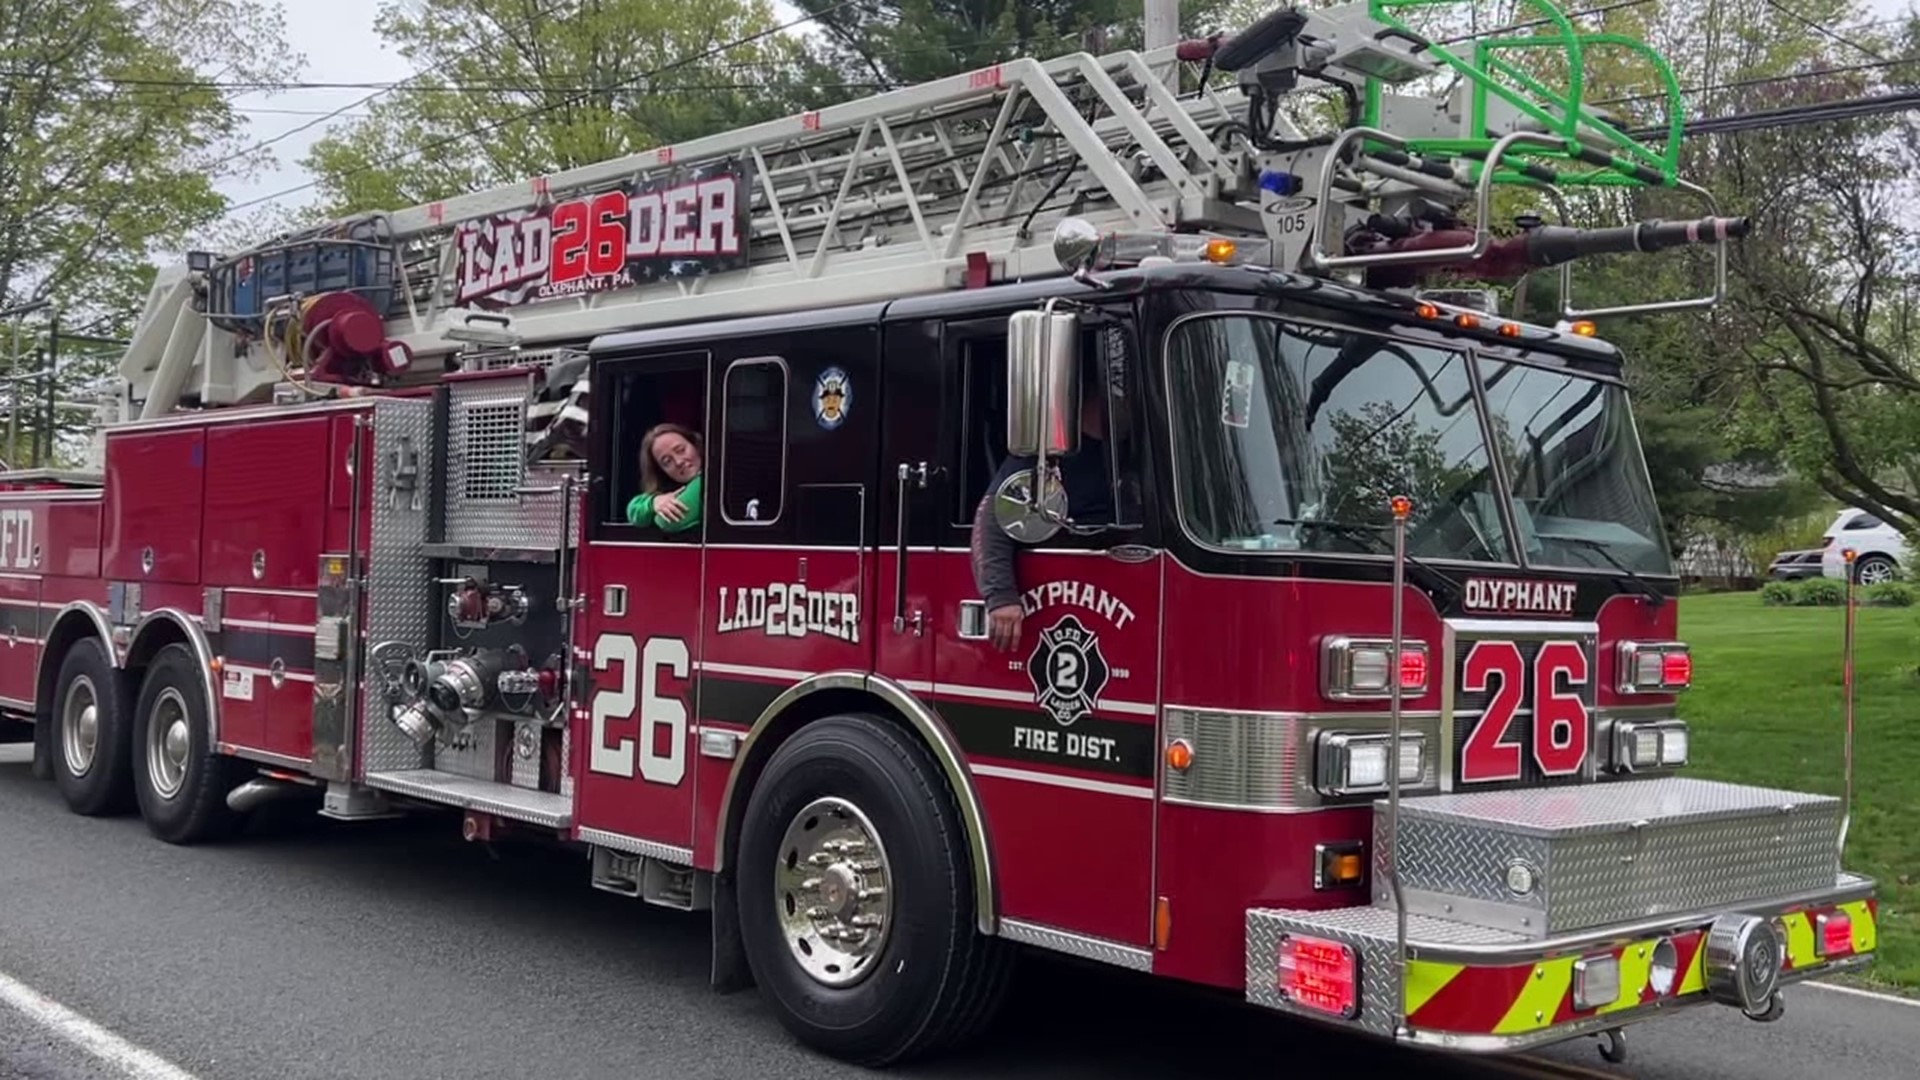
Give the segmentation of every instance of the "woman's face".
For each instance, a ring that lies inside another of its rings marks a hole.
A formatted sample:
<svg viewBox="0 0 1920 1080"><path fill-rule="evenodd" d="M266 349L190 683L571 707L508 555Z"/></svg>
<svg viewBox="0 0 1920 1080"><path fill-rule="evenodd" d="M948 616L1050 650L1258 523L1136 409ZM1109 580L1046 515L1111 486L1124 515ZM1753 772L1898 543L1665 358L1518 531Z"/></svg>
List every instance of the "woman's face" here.
<svg viewBox="0 0 1920 1080"><path fill-rule="evenodd" d="M677 483L685 485L699 473L701 465L699 453L689 440L676 433L669 432L658 435L653 443L652 452L657 463L666 474Z"/></svg>

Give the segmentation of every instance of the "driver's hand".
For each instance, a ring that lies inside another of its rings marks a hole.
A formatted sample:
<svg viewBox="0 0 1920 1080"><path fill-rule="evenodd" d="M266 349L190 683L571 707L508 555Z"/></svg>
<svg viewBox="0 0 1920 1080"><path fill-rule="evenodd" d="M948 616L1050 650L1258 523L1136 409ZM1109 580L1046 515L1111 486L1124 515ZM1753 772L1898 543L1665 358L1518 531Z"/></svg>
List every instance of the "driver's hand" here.
<svg viewBox="0 0 1920 1080"><path fill-rule="evenodd" d="M1017 648L1020 640L1023 617L1022 607L1016 603L992 609L989 613L989 639L995 648L1003 652Z"/></svg>

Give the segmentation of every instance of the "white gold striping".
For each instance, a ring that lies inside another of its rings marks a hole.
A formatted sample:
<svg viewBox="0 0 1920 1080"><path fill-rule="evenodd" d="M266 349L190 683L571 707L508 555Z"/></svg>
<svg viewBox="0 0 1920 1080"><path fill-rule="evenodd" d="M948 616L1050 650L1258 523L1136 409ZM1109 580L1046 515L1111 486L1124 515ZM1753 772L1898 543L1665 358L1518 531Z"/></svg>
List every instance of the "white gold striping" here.
<svg viewBox="0 0 1920 1080"><path fill-rule="evenodd" d="M969 766L975 775L1133 798L1152 799L1154 790L1150 787L1087 779L1042 772L975 763Z"/></svg>
<svg viewBox="0 0 1920 1080"><path fill-rule="evenodd" d="M705 673L720 675L733 675L797 681L811 677L815 673L797 670L703 661L693 664L695 668Z"/></svg>
<svg viewBox="0 0 1920 1080"><path fill-rule="evenodd" d="M1030 693L962 684L944 683L934 684L919 680L901 680L900 685L917 693L951 696L1004 702L1031 706L1035 696ZM1100 699L1094 711L1153 717L1158 715L1157 707L1146 703Z"/></svg>

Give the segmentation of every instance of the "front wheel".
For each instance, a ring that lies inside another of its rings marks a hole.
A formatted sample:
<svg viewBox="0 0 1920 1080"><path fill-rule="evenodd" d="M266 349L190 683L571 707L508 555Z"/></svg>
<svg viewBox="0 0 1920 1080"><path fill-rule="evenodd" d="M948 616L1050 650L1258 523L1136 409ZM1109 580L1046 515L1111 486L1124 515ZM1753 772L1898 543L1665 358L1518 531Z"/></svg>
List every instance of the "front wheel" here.
<svg viewBox="0 0 1920 1080"><path fill-rule="evenodd" d="M140 691L133 734L135 789L142 814L154 836L170 843L187 844L224 835L238 819L225 800L233 785L231 759L219 754L211 744L207 696L197 660L187 646L176 644L161 649L148 669Z"/></svg>
<svg viewBox="0 0 1920 1080"><path fill-rule="evenodd" d="M1010 953L1005 944L977 933L967 838L954 800L930 752L899 729L878 718L852 714L824 719L806 726L775 753L749 799L738 858L738 903L743 943L753 974L787 1028L810 1047L875 1068L955 1046L985 1027L1004 993Z"/></svg>

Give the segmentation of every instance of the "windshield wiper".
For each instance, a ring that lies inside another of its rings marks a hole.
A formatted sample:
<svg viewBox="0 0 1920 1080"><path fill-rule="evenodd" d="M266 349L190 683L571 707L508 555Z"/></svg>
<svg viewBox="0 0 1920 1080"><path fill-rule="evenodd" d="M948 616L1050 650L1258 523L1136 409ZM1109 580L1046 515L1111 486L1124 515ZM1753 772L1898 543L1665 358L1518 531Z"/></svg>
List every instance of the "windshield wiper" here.
<svg viewBox="0 0 1920 1080"><path fill-rule="evenodd" d="M1293 525L1311 529L1320 529L1353 539L1369 543L1376 553L1391 555L1393 550L1384 535L1391 532L1392 527L1361 523L1314 519L1282 519L1274 520L1275 525ZM1404 557L1407 564L1421 571L1433 582L1437 582L1444 591L1456 600L1464 599L1463 588L1455 579L1409 554Z"/></svg>
<svg viewBox="0 0 1920 1080"><path fill-rule="evenodd" d="M1581 547L1596 553L1631 581L1635 590L1648 597L1655 609L1661 606L1669 599L1640 574L1632 570L1614 556L1603 542L1586 537L1544 533L1535 533L1539 539Z"/></svg>

